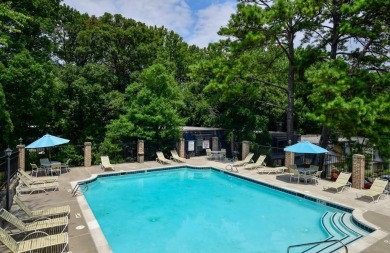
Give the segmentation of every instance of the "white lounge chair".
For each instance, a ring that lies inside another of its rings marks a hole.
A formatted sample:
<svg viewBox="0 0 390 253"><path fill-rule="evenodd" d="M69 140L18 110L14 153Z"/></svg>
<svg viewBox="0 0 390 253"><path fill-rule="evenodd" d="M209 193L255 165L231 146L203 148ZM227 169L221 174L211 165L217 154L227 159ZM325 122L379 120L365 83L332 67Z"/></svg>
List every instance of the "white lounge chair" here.
<svg viewBox="0 0 390 253"><path fill-rule="evenodd" d="M158 162L162 164L171 164L171 161L165 158L164 154L161 152L156 152L157 157L156 160Z"/></svg>
<svg viewBox="0 0 390 253"><path fill-rule="evenodd" d="M385 189L389 181L381 179L378 178L374 180L374 181L369 190L362 190L360 194L356 194L358 199L359 197L367 197L372 198L373 203L374 202L378 202L381 197L390 193L386 190ZM375 197L377 196L377 198L375 201Z"/></svg>
<svg viewBox="0 0 390 253"><path fill-rule="evenodd" d="M19 177L23 177L31 184L49 183L53 182L57 182L58 180L58 176L48 176L38 177L34 177L30 175L26 172L21 169L18 170L18 175Z"/></svg>
<svg viewBox="0 0 390 253"><path fill-rule="evenodd" d="M251 162L252 162L252 158L254 154L255 153L249 153L245 158L245 159L241 161L237 161L231 164L226 165L225 169L231 171L236 170L237 173L238 171L238 167L242 167Z"/></svg>
<svg viewBox="0 0 390 253"><path fill-rule="evenodd" d="M181 158L178 154L176 150L171 150L171 156L172 154L171 159L172 160L173 160L177 162L185 163L186 162L185 159Z"/></svg>
<svg viewBox="0 0 390 253"><path fill-rule="evenodd" d="M22 233L29 233L37 231L41 231L47 234L53 234L60 233L64 232L68 225L68 216L59 217L50 219L38 220L31 222L27 223L21 220L11 213L4 209L0 209L0 217L15 227Z"/></svg>
<svg viewBox="0 0 390 253"><path fill-rule="evenodd" d="M34 218L51 217L68 216L70 212L70 206L68 205L61 206L44 209L36 210L32 210L24 204L24 202L20 200L18 196L16 194L13 199L16 204L30 217L28 218Z"/></svg>
<svg viewBox="0 0 390 253"><path fill-rule="evenodd" d="M265 166L266 166L265 162L264 162L266 158L266 155L260 155L256 162L254 163L247 164L245 165L245 169L250 169L248 170L261 168Z"/></svg>
<svg viewBox="0 0 390 253"><path fill-rule="evenodd" d="M66 251L68 247L68 233L62 233L53 235L49 235L37 238L27 240L17 241L8 234L4 229L0 228L0 240L7 248L11 250L12 253L35 252L61 252L61 253ZM53 251L50 251L51 248L53 248Z"/></svg>
<svg viewBox="0 0 390 253"><path fill-rule="evenodd" d="M101 169L103 169L105 171L115 171L115 169L113 165L111 164L108 156L101 156Z"/></svg>
<svg viewBox="0 0 390 253"><path fill-rule="evenodd" d="M350 186L349 180L351 176L351 173L341 172L338 176L335 182L330 183L323 186L324 191L325 190L329 189L333 189L340 193L341 192L345 189L346 186Z"/></svg>
<svg viewBox="0 0 390 253"><path fill-rule="evenodd" d="M42 183L38 183L32 184L27 180L23 177L19 177L19 184L16 188L16 190L17 194L22 195L23 193L27 193L32 194L32 193L41 191L45 192L49 190L56 191L54 190L58 190L59 184L58 182Z"/></svg>

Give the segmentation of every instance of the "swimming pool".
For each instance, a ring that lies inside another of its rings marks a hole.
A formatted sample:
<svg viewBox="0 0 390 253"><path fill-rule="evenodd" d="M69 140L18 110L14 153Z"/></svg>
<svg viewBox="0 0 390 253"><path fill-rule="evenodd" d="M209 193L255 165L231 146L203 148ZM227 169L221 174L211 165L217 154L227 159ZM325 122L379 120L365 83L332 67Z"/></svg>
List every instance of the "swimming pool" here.
<svg viewBox="0 0 390 253"><path fill-rule="evenodd" d="M159 170L152 172L100 177L88 183L88 189L84 195L114 253L115 252L286 252L287 247L291 245L344 237L332 228L331 221L337 213L339 216L349 213L311 200L309 200L253 182L213 169L198 169L182 167L177 169ZM348 235L351 241L363 236L364 232L356 236Z"/></svg>

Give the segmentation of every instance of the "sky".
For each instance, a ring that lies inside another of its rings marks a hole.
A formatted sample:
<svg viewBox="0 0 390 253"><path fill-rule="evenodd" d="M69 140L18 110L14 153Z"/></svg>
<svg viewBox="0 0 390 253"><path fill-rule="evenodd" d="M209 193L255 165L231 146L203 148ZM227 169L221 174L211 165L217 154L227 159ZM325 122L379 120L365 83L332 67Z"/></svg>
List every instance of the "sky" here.
<svg viewBox="0 0 390 253"><path fill-rule="evenodd" d="M236 0L63 0L63 3L77 10L82 13L87 13L90 15L100 16L107 12L113 14L120 14L125 17L139 21L151 26L162 26L180 35L187 43L201 47L206 47L211 42L215 42L224 38L217 34L220 28L227 25L231 15L236 12Z"/></svg>

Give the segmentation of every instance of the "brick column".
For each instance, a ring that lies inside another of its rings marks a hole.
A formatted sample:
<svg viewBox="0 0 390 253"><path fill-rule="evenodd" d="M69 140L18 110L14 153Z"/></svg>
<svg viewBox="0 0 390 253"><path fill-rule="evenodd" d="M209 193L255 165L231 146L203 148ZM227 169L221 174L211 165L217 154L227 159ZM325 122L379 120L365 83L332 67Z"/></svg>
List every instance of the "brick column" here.
<svg viewBox="0 0 390 253"><path fill-rule="evenodd" d="M180 138L179 143L179 152L178 152L180 157L184 158L185 156L185 140L184 138Z"/></svg>
<svg viewBox="0 0 390 253"><path fill-rule="evenodd" d="M243 141L242 144L242 159L243 161L250 152L250 142L248 141Z"/></svg>
<svg viewBox="0 0 390 253"><path fill-rule="evenodd" d="M92 143L90 142L85 142L84 145L84 166L87 167L91 167L92 161Z"/></svg>
<svg viewBox="0 0 390 253"><path fill-rule="evenodd" d="M144 140L138 140L137 147L137 162L139 163L143 163L144 161Z"/></svg>
<svg viewBox="0 0 390 253"><path fill-rule="evenodd" d="M290 165L295 164L295 153L291 152L285 152L285 166L288 168L290 168Z"/></svg>
<svg viewBox="0 0 390 253"><path fill-rule="evenodd" d="M357 189L361 189L364 188L365 165L365 159L364 155L354 154L352 157L352 187Z"/></svg>
<svg viewBox="0 0 390 253"><path fill-rule="evenodd" d="M24 171L25 171L25 145L21 144L19 145L17 145L16 148L17 148L19 152L18 167Z"/></svg>
<svg viewBox="0 0 390 253"><path fill-rule="evenodd" d="M212 137L212 139L211 150L215 151L219 150L219 144L218 137Z"/></svg>

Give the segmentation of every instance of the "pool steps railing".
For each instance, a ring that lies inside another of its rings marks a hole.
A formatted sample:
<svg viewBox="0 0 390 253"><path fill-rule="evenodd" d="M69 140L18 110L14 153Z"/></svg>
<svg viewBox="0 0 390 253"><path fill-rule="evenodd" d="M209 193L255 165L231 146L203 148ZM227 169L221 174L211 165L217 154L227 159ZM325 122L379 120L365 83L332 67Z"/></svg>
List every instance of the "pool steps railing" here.
<svg viewBox="0 0 390 253"><path fill-rule="evenodd" d="M78 196L78 194L81 194L87 191L88 189L88 184L86 183L82 184L76 184L76 185L72 190L71 192L73 197Z"/></svg>
<svg viewBox="0 0 390 253"><path fill-rule="evenodd" d="M287 252L290 252L290 249L295 248L301 248L301 252L309 253L320 252L326 253L331 252L335 252L343 247L348 251L347 245L363 236L368 234L368 232L364 230L354 223L352 218L352 214L348 213L335 212L335 213L330 212L326 212L323 216L321 220L322 225L324 229L325 229L329 236L326 240L318 242L313 242L289 246Z"/></svg>
<svg viewBox="0 0 390 253"><path fill-rule="evenodd" d="M316 242L306 243L302 244L292 245L288 247L287 252L288 253L290 252L290 249L298 247L306 247L314 245L319 245L325 243L331 243L329 242L335 243L339 243L343 246L340 247L344 247L345 251L345 253L348 253L348 249L346 245L341 241L336 239L332 239L334 240L328 240ZM314 252L318 252L320 251L316 251ZM305 252L307 251L302 251ZM301 250L300 252L302 252Z"/></svg>

